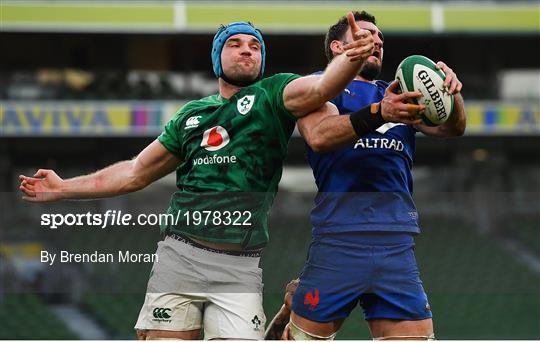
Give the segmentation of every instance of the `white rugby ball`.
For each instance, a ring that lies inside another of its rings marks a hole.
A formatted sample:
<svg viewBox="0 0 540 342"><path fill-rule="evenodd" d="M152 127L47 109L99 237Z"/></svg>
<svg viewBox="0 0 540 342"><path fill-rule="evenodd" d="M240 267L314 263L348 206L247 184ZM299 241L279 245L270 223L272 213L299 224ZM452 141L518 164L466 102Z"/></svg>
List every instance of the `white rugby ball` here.
<svg viewBox="0 0 540 342"><path fill-rule="evenodd" d="M402 92L411 91L419 91L424 95L420 98L413 101L417 104L424 104L427 108L422 116L423 122L429 126L437 126L443 124L452 113L454 101L453 95L449 94L443 86L445 75L441 70L437 69L436 64L428 58L420 55L413 55L404 59L398 66L395 77L399 82L400 87Z"/></svg>

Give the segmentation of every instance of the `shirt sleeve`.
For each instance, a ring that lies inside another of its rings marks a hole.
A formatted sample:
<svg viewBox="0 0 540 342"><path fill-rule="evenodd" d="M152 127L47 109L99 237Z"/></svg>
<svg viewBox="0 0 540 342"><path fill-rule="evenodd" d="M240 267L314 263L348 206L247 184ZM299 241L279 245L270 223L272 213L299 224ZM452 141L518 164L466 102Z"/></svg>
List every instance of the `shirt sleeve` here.
<svg viewBox="0 0 540 342"><path fill-rule="evenodd" d="M284 114L290 118L294 119L296 122L296 117L286 108L284 103L283 94L285 87L292 81L301 77L300 75L289 73L282 73L273 76L267 79L270 82L269 86L270 94L275 111L280 114Z"/></svg>
<svg viewBox="0 0 540 342"><path fill-rule="evenodd" d="M182 160L184 159L182 144L183 138L183 132L181 128L182 121L185 116L184 114L186 113L190 106L190 102L179 109L176 113L166 124L162 133L158 137L158 141L170 152Z"/></svg>

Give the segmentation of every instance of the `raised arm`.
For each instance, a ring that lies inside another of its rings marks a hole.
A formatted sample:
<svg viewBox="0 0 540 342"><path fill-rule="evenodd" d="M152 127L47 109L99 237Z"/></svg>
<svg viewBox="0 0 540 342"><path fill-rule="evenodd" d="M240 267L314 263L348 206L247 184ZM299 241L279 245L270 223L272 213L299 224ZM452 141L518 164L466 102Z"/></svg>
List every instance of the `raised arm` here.
<svg viewBox="0 0 540 342"><path fill-rule="evenodd" d="M69 179L63 180L52 170L40 169L31 177L22 175L18 178L21 182L19 189L23 192L23 199L30 202L49 202L68 199L89 199L110 197L139 190L174 170L181 161L167 150L159 141L155 140L142 151L136 158L116 163L94 173Z"/></svg>
<svg viewBox="0 0 540 342"><path fill-rule="evenodd" d="M285 87L283 95L285 107L297 117L301 117L319 108L326 102L336 97L356 76L364 60L373 53L374 45L374 41L371 32L367 30L360 29L357 24L352 13L348 13L347 17L354 41L344 46L344 48L347 52L335 57L322 75L312 75L299 78L291 82Z"/></svg>

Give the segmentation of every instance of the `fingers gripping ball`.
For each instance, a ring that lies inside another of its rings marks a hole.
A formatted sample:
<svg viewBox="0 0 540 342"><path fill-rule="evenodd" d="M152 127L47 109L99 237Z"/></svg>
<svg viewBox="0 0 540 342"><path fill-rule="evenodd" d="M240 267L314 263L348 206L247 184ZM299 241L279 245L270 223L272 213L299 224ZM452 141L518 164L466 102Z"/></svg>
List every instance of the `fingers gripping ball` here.
<svg viewBox="0 0 540 342"><path fill-rule="evenodd" d="M454 100L453 97L444 86L445 75L442 71L438 69L433 61L426 57L418 55L414 55L406 58L399 64L395 76L398 81L402 91L417 91L421 92L423 96L419 99L411 100L416 104L422 104L426 107L422 117L423 122L429 126L437 126L443 124L452 113Z"/></svg>

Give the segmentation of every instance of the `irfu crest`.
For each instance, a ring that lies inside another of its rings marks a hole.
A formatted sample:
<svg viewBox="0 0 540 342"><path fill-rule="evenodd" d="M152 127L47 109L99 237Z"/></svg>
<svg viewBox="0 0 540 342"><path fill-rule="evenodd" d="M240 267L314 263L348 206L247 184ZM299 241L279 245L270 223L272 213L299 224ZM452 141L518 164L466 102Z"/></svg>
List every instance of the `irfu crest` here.
<svg viewBox="0 0 540 342"><path fill-rule="evenodd" d="M238 100L237 103L237 108L239 113L243 115L247 114L251 109L254 103L255 97L255 95L246 95Z"/></svg>

